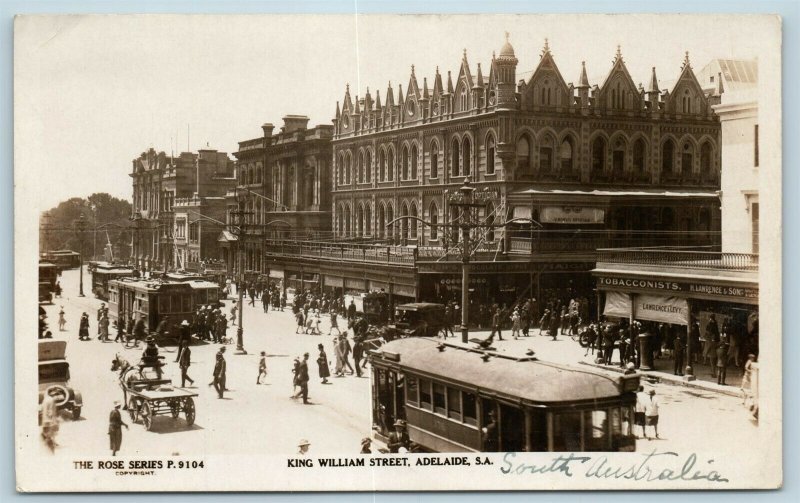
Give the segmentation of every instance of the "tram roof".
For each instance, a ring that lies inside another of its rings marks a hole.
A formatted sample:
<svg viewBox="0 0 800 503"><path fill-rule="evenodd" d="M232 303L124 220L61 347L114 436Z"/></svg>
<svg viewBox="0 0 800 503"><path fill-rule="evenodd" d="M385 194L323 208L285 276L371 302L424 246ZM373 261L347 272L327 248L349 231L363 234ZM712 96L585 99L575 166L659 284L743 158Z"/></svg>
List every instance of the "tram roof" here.
<svg viewBox="0 0 800 503"><path fill-rule="evenodd" d="M619 396L622 389L622 383L631 377L613 377L600 372L526 358L515 358L490 352L491 357L486 361L482 358L485 352L448 344L442 352L438 348L440 341L427 338L410 337L389 342L376 351L375 355L406 370L472 388L505 395L513 399L539 403L580 402ZM395 354L400 358L393 362Z"/></svg>

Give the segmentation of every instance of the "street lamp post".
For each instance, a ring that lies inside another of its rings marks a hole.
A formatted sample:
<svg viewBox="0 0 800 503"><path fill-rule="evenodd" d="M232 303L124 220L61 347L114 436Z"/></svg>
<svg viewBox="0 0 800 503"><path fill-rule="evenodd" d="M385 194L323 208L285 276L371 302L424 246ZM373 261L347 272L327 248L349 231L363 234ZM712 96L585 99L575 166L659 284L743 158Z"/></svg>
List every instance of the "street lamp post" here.
<svg viewBox="0 0 800 503"><path fill-rule="evenodd" d="M80 297L84 297L83 282L83 233L86 229L87 223L83 214L81 214L79 218L74 223L75 227L75 231L78 237L79 247L80 266L79 295Z"/></svg>
<svg viewBox="0 0 800 503"><path fill-rule="evenodd" d="M237 225L232 225L231 230L237 234L237 246L238 280L237 289L239 306L238 307L237 346L235 354L246 355L247 353L243 345L243 313L244 289L243 246L243 239L245 235L245 229L247 222L247 216L253 213L245 210L245 204L246 196L241 196L237 190L235 196L237 203L237 211L231 213L232 220L235 220Z"/></svg>

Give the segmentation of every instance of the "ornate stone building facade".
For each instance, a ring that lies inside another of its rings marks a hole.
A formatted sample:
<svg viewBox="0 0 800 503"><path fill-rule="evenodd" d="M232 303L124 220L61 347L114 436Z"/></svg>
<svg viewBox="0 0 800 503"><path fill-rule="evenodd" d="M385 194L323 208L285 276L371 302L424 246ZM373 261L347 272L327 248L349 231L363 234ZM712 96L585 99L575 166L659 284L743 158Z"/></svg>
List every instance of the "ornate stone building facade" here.
<svg viewBox="0 0 800 503"><path fill-rule="evenodd" d="M279 132L273 134L274 126L268 123L262 126L263 136L239 142L239 150L234 154L237 159L237 180L235 189L227 193L227 223L236 222L236 212L242 211L246 222L243 255L243 266L246 271L266 272L264 261L264 240L268 238L287 237L329 239L331 227L330 170L332 126L322 125L309 129L307 116L287 115ZM238 243L238 237L228 232L220 236L223 246L223 256L231 271L238 270L232 253L237 249L230 244Z"/></svg>
<svg viewBox="0 0 800 503"><path fill-rule="evenodd" d="M459 239L454 233L410 219L388 224L399 216L418 217L432 224L441 224L453 218L446 197L470 178L474 188L496 190L497 199L483 217L498 225L516 218L516 222L478 237L483 242L475 261L508 262L510 272L488 268L496 281L491 294L496 300L505 290L518 296L530 292L544 296L546 290L591 290L590 275L598 248L646 245L719 245L720 124L692 70L687 53L674 87L662 91L653 67L646 89L630 76L619 48L607 77L600 83L590 83L583 63L576 84L566 82L546 41L537 66L528 80L517 81L517 58L508 40L488 66L488 77L479 63L474 73L464 52L458 71L443 78L437 67L431 87L425 77L420 85L413 65L406 90L389 88L383 97L367 90L363 97L352 97L348 85L341 106L337 102L333 143L333 225L336 238L418 246L419 256L417 298L450 297L445 279L459 280L446 261L434 260L428 265L423 264L427 251Z"/></svg>

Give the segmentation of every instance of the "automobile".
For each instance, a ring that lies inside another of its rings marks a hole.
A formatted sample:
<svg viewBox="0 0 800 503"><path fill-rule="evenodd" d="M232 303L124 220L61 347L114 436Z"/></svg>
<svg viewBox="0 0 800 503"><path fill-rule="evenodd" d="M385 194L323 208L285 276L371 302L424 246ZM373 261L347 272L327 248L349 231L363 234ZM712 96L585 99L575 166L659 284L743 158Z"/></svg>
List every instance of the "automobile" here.
<svg viewBox="0 0 800 503"><path fill-rule="evenodd" d="M445 306L441 304L419 302L417 303L409 303L396 306L395 315L396 324L389 326L396 331L396 336L403 337L435 337L440 336L444 337L445 333Z"/></svg>
<svg viewBox="0 0 800 503"><path fill-rule="evenodd" d="M69 363L65 360L66 341L56 340L44 340L39 342L38 351L39 405L39 420L41 424L41 404L46 393L50 393L50 390L55 390L54 396L56 400L56 404L59 411L66 410L70 412L73 419L77 420L80 418L83 402L81 393L70 386L70 378Z"/></svg>

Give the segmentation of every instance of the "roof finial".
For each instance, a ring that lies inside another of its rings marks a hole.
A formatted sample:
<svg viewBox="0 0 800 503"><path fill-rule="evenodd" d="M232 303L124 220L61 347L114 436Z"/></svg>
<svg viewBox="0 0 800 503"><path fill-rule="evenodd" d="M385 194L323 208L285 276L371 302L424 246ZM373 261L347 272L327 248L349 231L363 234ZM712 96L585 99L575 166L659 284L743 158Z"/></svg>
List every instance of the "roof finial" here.
<svg viewBox="0 0 800 503"><path fill-rule="evenodd" d="M510 34L508 31L505 31L505 36L506 42L509 42Z"/></svg>
<svg viewBox="0 0 800 503"><path fill-rule="evenodd" d="M549 42L547 36L544 41L544 52L549 52Z"/></svg>
<svg viewBox="0 0 800 503"><path fill-rule="evenodd" d="M436 69L436 74L439 74L439 67L437 64Z"/></svg>
<svg viewBox="0 0 800 503"><path fill-rule="evenodd" d="M617 60L623 59L622 58L621 49L621 45L618 44L617 47L616 56L615 56Z"/></svg>
<svg viewBox="0 0 800 503"><path fill-rule="evenodd" d="M346 92L349 93L349 83L346 83Z"/></svg>
<svg viewBox="0 0 800 503"><path fill-rule="evenodd" d="M689 55L689 50L685 51L685 58L683 64L682 69L688 66L691 68L690 64Z"/></svg>
<svg viewBox="0 0 800 503"><path fill-rule="evenodd" d="M415 66L413 63L411 66L411 75L414 76L415 72Z"/></svg>
<svg viewBox="0 0 800 503"><path fill-rule="evenodd" d="M463 58L466 59L467 55L467 50L465 47L463 50Z"/></svg>

